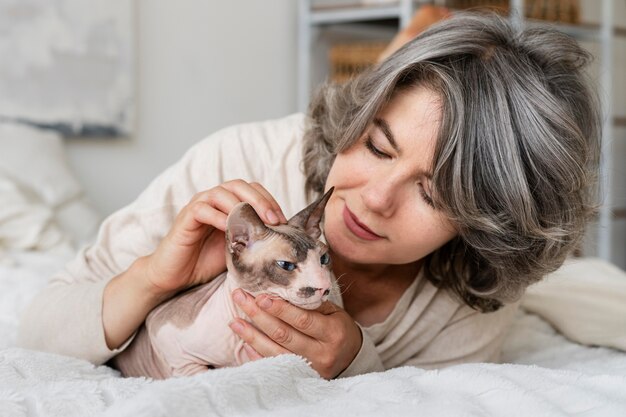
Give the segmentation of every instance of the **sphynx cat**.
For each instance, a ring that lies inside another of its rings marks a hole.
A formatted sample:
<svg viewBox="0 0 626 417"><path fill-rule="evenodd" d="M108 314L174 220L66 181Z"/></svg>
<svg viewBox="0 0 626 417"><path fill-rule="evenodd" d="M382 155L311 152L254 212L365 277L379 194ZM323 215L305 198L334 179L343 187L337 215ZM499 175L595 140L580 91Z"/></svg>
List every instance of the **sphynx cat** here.
<svg viewBox="0 0 626 417"><path fill-rule="evenodd" d="M331 274L327 245L317 239L321 236L320 222L327 202L334 189L330 189L326 194L291 218L286 225L266 226L248 203L240 203L228 214L226 236L226 257L227 271L205 284L194 287L155 308L148 316L128 348L112 359L111 364L125 376L143 376L158 379L196 374L212 368L237 366L250 360L243 348L244 342L227 325L235 317L250 319L232 300L231 293L237 286L255 296L264 293L284 299L304 309L317 309L332 293L337 294L338 288Z"/></svg>

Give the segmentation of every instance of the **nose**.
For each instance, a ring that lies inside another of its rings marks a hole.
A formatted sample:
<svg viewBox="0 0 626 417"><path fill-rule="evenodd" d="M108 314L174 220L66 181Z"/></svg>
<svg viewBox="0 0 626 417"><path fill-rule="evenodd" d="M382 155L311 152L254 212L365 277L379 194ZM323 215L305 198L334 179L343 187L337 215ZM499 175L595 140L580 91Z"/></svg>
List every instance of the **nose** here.
<svg viewBox="0 0 626 417"><path fill-rule="evenodd" d="M298 296L302 298L309 298L315 295L317 293L316 292L320 291L322 297L327 296L330 292L330 287L322 288L307 287L303 287L299 289Z"/></svg>
<svg viewBox="0 0 626 417"><path fill-rule="evenodd" d="M399 189L397 182L390 176L381 176L377 178L371 178L365 187L362 188L361 193L362 200L367 209L373 212L378 213L384 217L388 217L392 214Z"/></svg>

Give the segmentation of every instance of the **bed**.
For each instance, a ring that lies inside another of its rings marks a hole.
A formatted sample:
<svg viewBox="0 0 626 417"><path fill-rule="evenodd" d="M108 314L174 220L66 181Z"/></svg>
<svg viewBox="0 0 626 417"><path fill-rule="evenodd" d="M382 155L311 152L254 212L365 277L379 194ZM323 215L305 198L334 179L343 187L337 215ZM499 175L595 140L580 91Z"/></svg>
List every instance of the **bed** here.
<svg viewBox="0 0 626 417"><path fill-rule="evenodd" d="M248 363L240 367L215 370L196 376L158 381L142 378L123 378L111 368L68 357L18 348L15 343L19 314L51 275L73 257L78 247L88 243L96 232L100 218L85 199L79 182L67 165L61 140L56 136L14 126L0 126L0 416L205 416L209 415L342 416L416 415L421 416L626 416L626 273L603 260L582 258L569 261L543 284L530 288L503 345L502 364L466 364L435 370L401 367L382 372L329 381L320 378L304 359L295 355L285 355Z"/></svg>

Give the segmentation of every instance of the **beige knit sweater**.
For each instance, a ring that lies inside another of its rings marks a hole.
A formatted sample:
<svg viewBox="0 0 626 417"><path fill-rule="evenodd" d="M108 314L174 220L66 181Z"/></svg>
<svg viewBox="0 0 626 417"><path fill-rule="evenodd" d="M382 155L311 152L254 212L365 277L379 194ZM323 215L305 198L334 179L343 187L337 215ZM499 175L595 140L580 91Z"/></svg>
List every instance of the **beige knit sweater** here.
<svg viewBox="0 0 626 417"><path fill-rule="evenodd" d="M230 179L238 178L261 183L272 193L288 218L307 205L304 190L304 177L300 165L304 118L303 114L295 114L281 119L240 125L221 130L198 143L188 150L181 160L159 175L134 202L111 215L102 224L95 243L83 249L64 269L53 276L47 288L37 296L22 317L18 339L19 346L83 358L95 364L102 364L129 345L134 335L118 350L109 350L105 342L102 320L102 300L104 288L109 280L127 269L136 258L152 253L169 230L174 219L195 193L210 188ZM429 368L435 368L463 362L497 361L502 340L519 304L509 305L494 313L481 314L458 302L445 290L438 289L419 274L384 321L370 326L360 326L363 334L362 347L353 362L340 376L349 376L407 365ZM342 307L341 299L335 301Z"/></svg>

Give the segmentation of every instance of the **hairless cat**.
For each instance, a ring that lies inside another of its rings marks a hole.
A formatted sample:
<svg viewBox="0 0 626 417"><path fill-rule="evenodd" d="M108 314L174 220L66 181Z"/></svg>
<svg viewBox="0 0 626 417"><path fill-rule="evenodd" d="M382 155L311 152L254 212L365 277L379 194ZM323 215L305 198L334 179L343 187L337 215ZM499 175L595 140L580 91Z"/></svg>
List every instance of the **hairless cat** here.
<svg viewBox="0 0 626 417"><path fill-rule="evenodd" d="M244 312L232 302L231 291L239 287L255 296L263 293L282 298L303 309L316 309L338 288L331 274L328 247L318 239L321 235L320 222L327 202L332 192L332 187L327 193L291 218L286 225L266 226L248 203L240 203L228 214L226 236L226 271L208 283L192 288L155 308L148 316L128 348L112 359L111 364L122 372L123 376L144 376L157 379L196 374L212 368L235 366L249 361L241 340L227 325L235 317L248 318Z"/></svg>

